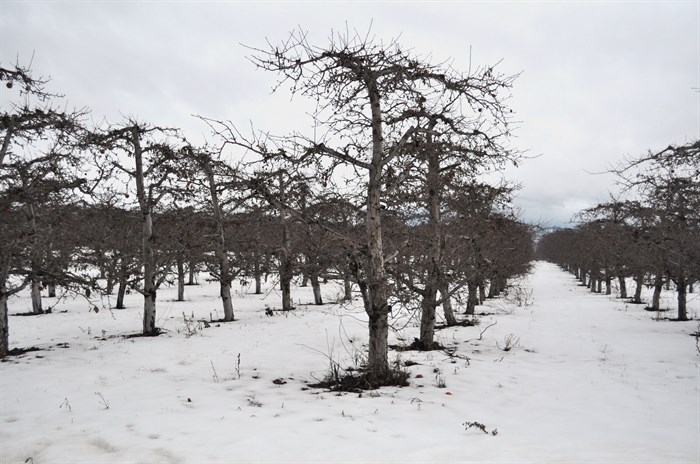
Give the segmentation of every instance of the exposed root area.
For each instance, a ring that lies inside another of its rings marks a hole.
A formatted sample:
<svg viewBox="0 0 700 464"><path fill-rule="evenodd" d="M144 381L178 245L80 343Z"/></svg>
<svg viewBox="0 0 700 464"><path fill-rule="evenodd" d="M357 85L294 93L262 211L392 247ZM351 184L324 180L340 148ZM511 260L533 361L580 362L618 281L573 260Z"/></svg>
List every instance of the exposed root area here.
<svg viewBox="0 0 700 464"><path fill-rule="evenodd" d="M403 387L409 385L410 373L400 370L390 370L383 374L379 374L371 372L357 373L350 373L342 377L330 378L318 383L308 385L313 388L325 388L333 391L358 393L364 390L373 390L385 386L396 386Z"/></svg>
<svg viewBox="0 0 700 464"><path fill-rule="evenodd" d="M414 340L410 345L389 345L389 349L390 348L396 351L402 352L407 351L440 351L446 349L441 345L435 341L428 345L416 338Z"/></svg>

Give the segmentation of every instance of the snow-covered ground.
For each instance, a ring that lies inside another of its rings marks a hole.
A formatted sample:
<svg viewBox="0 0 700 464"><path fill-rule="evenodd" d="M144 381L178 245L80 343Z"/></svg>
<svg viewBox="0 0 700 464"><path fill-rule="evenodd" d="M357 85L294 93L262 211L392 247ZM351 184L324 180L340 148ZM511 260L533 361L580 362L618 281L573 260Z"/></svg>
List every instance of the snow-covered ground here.
<svg viewBox="0 0 700 464"><path fill-rule="evenodd" d="M306 383L325 377L331 358L347 368L360 360L366 339L365 318L359 302L349 305L303 306L312 300L310 289L294 288L295 301L302 302L294 312L266 317L264 308L278 305L279 296L274 290L262 298L237 288L236 322L203 328L182 318L213 319L221 316L217 287L211 284L187 288L187 302L174 302L174 288L159 292L159 325L168 330L162 337L125 339L119 336L140 331L140 296L130 295L126 310L90 312L84 299L66 300L50 314L34 317L10 316L11 347L45 347L0 364L0 463L68 463L349 462L482 462L697 463L700 458L700 408L699 357L692 333L698 331L698 321L682 322L654 321L652 313L610 297L590 294L570 276L549 263L537 263L534 274L522 282L526 303L519 307L514 296L487 302L478 326L440 330L437 341L471 360L451 358L443 352L391 352L402 364L412 360L410 387L381 389L373 392L339 394L306 387ZM415 321L396 315L391 343L410 342L417 333ZM10 301L12 314L29 311L30 301L25 295ZM699 294L690 294L689 311L696 319L700 310ZM338 298L341 289L330 284L324 289L327 300ZM520 342L510 351L502 351L508 335ZM478 422L495 435L462 425L466 422ZM674 305L669 291L663 304Z"/></svg>

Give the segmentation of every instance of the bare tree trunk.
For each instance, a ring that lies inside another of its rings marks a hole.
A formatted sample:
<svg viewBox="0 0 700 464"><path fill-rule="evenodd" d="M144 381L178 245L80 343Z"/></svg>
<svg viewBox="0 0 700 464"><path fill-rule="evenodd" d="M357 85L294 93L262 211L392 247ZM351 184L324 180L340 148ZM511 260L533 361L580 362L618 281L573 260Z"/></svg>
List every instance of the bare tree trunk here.
<svg viewBox="0 0 700 464"><path fill-rule="evenodd" d="M254 294L258 295L262 294L262 289L261 274L257 273L254 277L255 283L255 289Z"/></svg>
<svg viewBox="0 0 700 464"><path fill-rule="evenodd" d="M282 294L282 311L289 311L293 309L293 306L291 296L291 273L285 273L286 276L280 275L280 287Z"/></svg>
<svg viewBox="0 0 700 464"><path fill-rule="evenodd" d="M314 272L310 272L309 279L311 283L314 297L314 305L323 305L323 301L321 292L321 288L319 280L319 275Z"/></svg>
<svg viewBox="0 0 700 464"><path fill-rule="evenodd" d="M229 322L234 320L234 313L232 304L231 291L231 286L221 281L220 282L220 296L222 300L222 304L224 312L224 321Z"/></svg>
<svg viewBox="0 0 700 464"><path fill-rule="evenodd" d="M688 293L694 293L694 282L690 282L688 286Z"/></svg>
<svg viewBox="0 0 700 464"><path fill-rule="evenodd" d="M486 299L485 284L483 279L482 278L479 282L478 286L479 292L479 299L478 304L481 305L484 303Z"/></svg>
<svg viewBox="0 0 700 464"><path fill-rule="evenodd" d="M28 283L26 280L20 285L12 289L8 289L8 281L10 270L10 260L3 260L5 261L0 269L0 358L3 358L9 354L9 335L8 312L8 299L10 295L15 294L23 290Z"/></svg>
<svg viewBox="0 0 700 464"><path fill-rule="evenodd" d="M279 265L280 287L282 294L282 311L288 311L293 309L291 294L291 282L293 278L293 265L291 251L291 234L288 222L287 212L283 206L279 210L282 229L282 239L279 260ZM286 201L285 194L285 185L282 171L279 174L279 183L280 200L283 205Z"/></svg>
<svg viewBox="0 0 700 464"><path fill-rule="evenodd" d="M3 288L0 288L0 360L9 354L9 333L7 296L5 292L5 284L1 283Z"/></svg>
<svg viewBox="0 0 700 464"><path fill-rule="evenodd" d="M369 172L366 227L367 233L367 292L368 298L364 299L366 311L369 317L369 344L367 368L369 372L377 376L382 377L389 373L388 352L388 316L389 312L388 297L388 279L385 268L380 206L381 186L381 163L382 149L381 121L377 125L373 122L373 131L374 153L373 162ZM372 102L373 119L375 121L375 104L378 111L379 101Z"/></svg>
<svg viewBox="0 0 700 464"><path fill-rule="evenodd" d="M122 257L119 264L117 280L118 280L118 285L116 305L116 309L125 309L124 302L124 297L126 292L128 280L127 267L126 261L124 257Z"/></svg>
<svg viewBox="0 0 700 464"><path fill-rule="evenodd" d="M584 271L582 271L580 276L580 280L583 286L588 286L587 277L587 273Z"/></svg>
<svg viewBox="0 0 700 464"><path fill-rule="evenodd" d="M195 264L192 260L189 264L188 269L188 280L187 285L190 286L196 285L195 278L195 272L196 266Z"/></svg>
<svg viewBox="0 0 700 464"><path fill-rule="evenodd" d="M231 284L234 277L231 272L228 255L226 247L223 217L220 207L218 193L213 169L206 153L201 159L202 166L207 178L209 186L209 191L212 210L217 226L217 235L214 253L218 261L219 267L219 274L218 278L220 285L220 293L224 314L224 321L229 322L234 320L234 315L231 296Z"/></svg>
<svg viewBox="0 0 700 464"><path fill-rule="evenodd" d="M254 260L254 268L253 273L254 271L255 289L255 294L257 295L262 294L262 287L260 266L259 257L256 253L253 258Z"/></svg>
<svg viewBox="0 0 700 464"><path fill-rule="evenodd" d="M627 298L627 294L626 279L625 277L619 276L618 279L620 291L620 298Z"/></svg>
<svg viewBox="0 0 700 464"><path fill-rule="evenodd" d="M309 282L309 276L307 272L306 271L302 271L302 280L300 286L301 287L307 287Z"/></svg>
<svg viewBox="0 0 700 464"><path fill-rule="evenodd" d="M8 299L7 288L7 275L8 277L10 267L9 264L2 266L2 272L0 275L0 360L9 354L9 336L8 313L8 307L7 303Z"/></svg>
<svg viewBox="0 0 700 464"><path fill-rule="evenodd" d="M153 244L152 207L149 196L146 191L143 164L143 155L141 144L140 133L134 127L131 141L134 147L135 175L134 177L137 189L137 196L142 217L142 255L144 282L143 290L144 302L143 325L143 335L152 336L158 335L159 331L156 326L156 303L157 291L155 269L155 256Z"/></svg>
<svg viewBox="0 0 700 464"><path fill-rule="evenodd" d="M496 297L497 295L497 286L494 278L493 277L490 281L489 285L489 289L487 297L488 299L492 299Z"/></svg>
<svg viewBox="0 0 700 464"><path fill-rule="evenodd" d="M50 283L47 285L48 297L55 298L56 296L56 286L54 283Z"/></svg>
<svg viewBox="0 0 700 464"><path fill-rule="evenodd" d="M591 271L588 284L588 287L592 293L596 291L596 286L597 276L592 272Z"/></svg>
<svg viewBox="0 0 700 464"><path fill-rule="evenodd" d="M32 312L35 314L43 314L41 290L42 291L41 281L32 277L31 288L31 292Z"/></svg>
<svg viewBox="0 0 700 464"><path fill-rule="evenodd" d="M185 274L184 263L182 259L178 258L177 261L177 301L184 301L185 281Z"/></svg>
<svg viewBox="0 0 700 464"><path fill-rule="evenodd" d="M470 315L474 315L475 311L476 303L478 299L477 293L478 287L476 283L470 281L467 285L468 291L467 307L465 313L465 314Z"/></svg>
<svg viewBox="0 0 700 464"><path fill-rule="evenodd" d="M457 320L453 310L450 297L448 297L449 293L447 281L444 278L440 280L440 293L442 301L443 311L447 326L452 326L457 325Z"/></svg>
<svg viewBox="0 0 700 464"><path fill-rule="evenodd" d="M679 279L676 284L677 290L678 321L688 321L687 312L687 308L686 304L687 298L686 291L687 287L685 279Z"/></svg>
<svg viewBox="0 0 700 464"><path fill-rule="evenodd" d="M434 335L436 319L436 314L435 297L431 298L424 296L421 301L421 318L419 339L423 349L431 349L434 342ZM436 295L436 291L429 291L435 295Z"/></svg>
<svg viewBox="0 0 700 464"><path fill-rule="evenodd" d="M605 293L606 295L610 295L612 294L612 290L611 277L606 277L605 280Z"/></svg>
<svg viewBox="0 0 700 464"><path fill-rule="evenodd" d="M41 297L41 292L42 288L41 284L41 280L38 276L40 269L37 256L38 252L38 229L34 207L32 203L25 203L25 209L30 226L31 242L31 247L29 252L30 256L31 266L30 292L32 305L32 310L33 314L42 314L43 312Z"/></svg>
<svg viewBox="0 0 700 464"><path fill-rule="evenodd" d="M641 295L643 284L643 276L640 272L634 276L635 286L636 284L634 296L632 302L636 304L642 304Z"/></svg>
<svg viewBox="0 0 700 464"><path fill-rule="evenodd" d="M661 274L657 273L655 277L654 286L654 291L652 299L652 309L658 311L660 308L660 297L663 286L663 278Z"/></svg>
<svg viewBox="0 0 700 464"><path fill-rule="evenodd" d="M602 279L598 279L597 282L596 294L597 293L602 293Z"/></svg>
<svg viewBox="0 0 700 464"><path fill-rule="evenodd" d="M155 289L155 285L152 281L148 286L147 292L144 296L144 310L143 333L145 335L153 336L159 334L156 324L156 304L157 290Z"/></svg>
<svg viewBox="0 0 700 464"><path fill-rule="evenodd" d="M352 299L352 282L351 282L349 273L346 271L344 275L344 295L343 300L346 301L351 301Z"/></svg>
<svg viewBox="0 0 700 464"><path fill-rule="evenodd" d="M426 177L428 223L430 238L430 265L422 295L421 306L420 342L425 349L431 349L433 345L436 319L436 301L441 273L442 253L442 241L439 228L440 216L440 168L439 153L436 148L428 148L428 171ZM427 134L427 146L432 147L432 135Z"/></svg>
<svg viewBox="0 0 700 464"><path fill-rule="evenodd" d="M124 275L119 281L117 295L116 305L116 309L125 309L124 301L124 297L126 292L127 284L127 279Z"/></svg>
<svg viewBox="0 0 700 464"><path fill-rule="evenodd" d="M115 281L114 276L110 273L108 274L107 275L105 293L108 295L112 295L114 291L114 287Z"/></svg>
<svg viewBox="0 0 700 464"><path fill-rule="evenodd" d="M143 293L144 299L143 332L144 335L153 336L158 334L159 332L156 326L156 305L157 289L155 279L155 259L152 241L152 217L150 210L144 215L142 241L142 247L144 278L144 289Z"/></svg>

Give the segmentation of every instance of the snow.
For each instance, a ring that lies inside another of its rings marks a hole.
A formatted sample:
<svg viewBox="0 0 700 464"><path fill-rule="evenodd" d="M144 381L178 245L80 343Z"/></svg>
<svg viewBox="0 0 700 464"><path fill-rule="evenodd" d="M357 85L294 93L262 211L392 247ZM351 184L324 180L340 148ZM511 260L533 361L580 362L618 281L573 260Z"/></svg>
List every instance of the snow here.
<svg viewBox="0 0 700 464"><path fill-rule="evenodd" d="M697 463L700 458L700 359L691 333L698 331L698 321L681 322L655 321L654 314L610 296L591 294L570 275L547 263L536 263L535 271L520 284L530 301L519 306L515 297L490 301L476 310L494 314L481 316L479 326L441 329L437 341L470 358L469 363L440 352L400 352L391 356L419 363L406 368L412 373L411 385L355 394L303 388L327 374L330 358L349 367L362 357L367 336L361 302L318 306L299 304L294 312L267 317L264 308L279 306L280 294L268 288L268 295L251 295L248 288L236 288L236 322L216 324L188 335L182 313L200 320L221 317L217 286L207 283L187 289L186 302L174 302L175 288L159 292L159 324L168 331L160 337L127 339L117 336L136 332L141 328L140 296L129 295L126 310L90 312L84 299L69 299L57 305L53 313L35 317L10 316L11 347L44 347L0 364L0 463L92 463L315 462L478 462ZM396 314L390 343L411 342L418 332L415 320ZM11 313L27 312L31 305L27 294L10 300ZM312 302L311 288L294 288L295 303ZM689 313L696 319L700 310L698 294L689 294ZM339 297L341 288L330 283L323 289L328 302ZM498 435L486 434L474 427L465 430L464 422L479 422ZM510 352L501 350L509 333L520 340ZM672 292L666 292L662 303L673 307ZM437 368L447 388L437 388Z"/></svg>

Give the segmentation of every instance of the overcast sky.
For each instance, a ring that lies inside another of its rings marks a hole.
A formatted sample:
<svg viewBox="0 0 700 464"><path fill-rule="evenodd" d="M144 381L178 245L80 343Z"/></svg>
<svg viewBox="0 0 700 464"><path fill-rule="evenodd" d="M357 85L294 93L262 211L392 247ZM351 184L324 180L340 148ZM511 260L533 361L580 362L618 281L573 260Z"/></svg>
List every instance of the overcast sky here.
<svg viewBox="0 0 700 464"><path fill-rule="evenodd" d="M400 44L421 54L431 54L435 62L452 57L458 69L466 69L470 52L474 65L490 65L502 60L498 68L506 74L523 73L515 82L511 104L521 122L513 144L535 158L506 173L508 178L523 184L516 201L525 220L564 226L578 210L607 199L615 178L600 173L623 158L700 138L700 3L696 1L622 2L205 2L152 2L16 1L0 0L0 60L3 65L31 63L36 74L51 77L51 90L65 94L68 107L90 107L94 118L118 122L126 114L158 125L180 127L191 140L201 140L208 130L189 115L196 114L247 124L283 133L305 124L300 102L269 93L276 76L255 69L245 58L250 52L240 44L264 47L266 38L276 44L298 26L308 31L312 43L324 45L331 29L353 28L365 33L371 24L375 37L387 40L400 35ZM14 96L4 86L0 86L3 105Z"/></svg>

